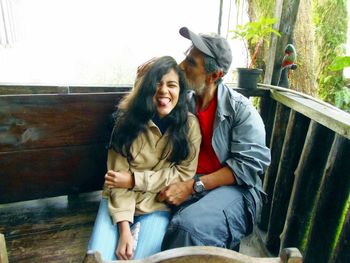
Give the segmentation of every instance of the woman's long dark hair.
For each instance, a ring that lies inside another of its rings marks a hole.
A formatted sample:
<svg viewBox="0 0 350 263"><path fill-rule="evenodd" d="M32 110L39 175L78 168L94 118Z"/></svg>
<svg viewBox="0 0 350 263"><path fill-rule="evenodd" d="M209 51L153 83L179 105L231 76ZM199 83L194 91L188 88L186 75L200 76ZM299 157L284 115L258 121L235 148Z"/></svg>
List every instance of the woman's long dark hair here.
<svg viewBox="0 0 350 263"><path fill-rule="evenodd" d="M187 88L184 75L177 63L171 56L165 56L156 60L147 73L140 80L136 81L135 87L127 97L119 104L114 128L112 134L110 148L121 154L129 160L133 159L131 152L131 145L138 135L145 130L149 121L156 116L157 112L153 99L157 88L157 84L161 81L162 77L172 69L179 75L179 86L180 88L178 101L175 107L170 114L164 117L169 125L168 132L171 147L167 150L171 152L167 160L177 163L189 157L191 144L188 139L188 110L186 100L186 92ZM168 155L168 153L163 153L162 157Z"/></svg>

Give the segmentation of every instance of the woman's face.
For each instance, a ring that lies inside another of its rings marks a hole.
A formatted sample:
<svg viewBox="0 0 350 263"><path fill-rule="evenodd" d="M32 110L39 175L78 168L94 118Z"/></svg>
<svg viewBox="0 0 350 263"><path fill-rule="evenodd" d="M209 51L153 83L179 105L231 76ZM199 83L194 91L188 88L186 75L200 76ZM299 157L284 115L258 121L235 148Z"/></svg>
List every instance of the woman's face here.
<svg viewBox="0 0 350 263"><path fill-rule="evenodd" d="M156 93L153 98L159 117L162 118L168 115L175 107L178 101L179 97L180 88L179 83L179 77L177 73L172 69L166 74L165 74L157 85Z"/></svg>

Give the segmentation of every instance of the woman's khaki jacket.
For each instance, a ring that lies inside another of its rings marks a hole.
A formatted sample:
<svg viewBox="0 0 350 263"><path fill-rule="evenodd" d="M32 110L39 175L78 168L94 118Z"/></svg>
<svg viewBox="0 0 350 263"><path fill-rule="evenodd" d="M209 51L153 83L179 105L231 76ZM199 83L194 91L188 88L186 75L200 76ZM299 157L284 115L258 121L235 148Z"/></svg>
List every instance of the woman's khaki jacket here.
<svg viewBox="0 0 350 263"><path fill-rule="evenodd" d="M188 133L189 140L192 144L191 152L188 158L179 164L172 163L167 160L170 148L169 137L166 131L163 136L158 127L150 120L147 129L135 139L131 147L131 153L134 159L130 162L120 154L111 149L108 153L107 168L114 171L131 171L134 175L135 185L133 189L125 189L115 188L110 190L104 189L103 196L109 198L109 211L114 224L123 221L133 222L134 215L138 215L150 213L156 211L164 211L168 210L166 204L157 200L157 195L163 187L175 182L191 179L195 174L197 167L199 150L201 141L200 127L196 118L193 114L189 113L189 135ZM164 151L168 154L164 157Z"/></svg>

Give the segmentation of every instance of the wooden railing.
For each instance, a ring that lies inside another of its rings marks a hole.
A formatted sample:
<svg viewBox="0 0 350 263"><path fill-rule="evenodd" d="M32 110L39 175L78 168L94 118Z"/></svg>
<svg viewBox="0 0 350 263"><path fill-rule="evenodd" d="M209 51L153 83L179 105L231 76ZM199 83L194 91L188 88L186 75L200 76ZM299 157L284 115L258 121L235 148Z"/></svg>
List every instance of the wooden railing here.
<svg viewBox="0 0 350 263"><path fill-rule="evenodd" d="M260 89L265 89L270 91L261 98L260 111L265 123L267 132L267 141L270 146L272 157L272 162L264 176L264 189L267 194L267 201L264 205L259 225L260 229L266 231L265 244L270 252L277 253L282 248L293 246L299 248L303 255L305 262L348 262L350 254L350 212L349 208L350 198L350 114L340 110L328 104L297 92L273 86L260 86Z"/></svg>
<svg viewBox="0 0 350 263"><path fill-rule="evenodd" d="M302 253L306 262L346 262L350 256L350 212L349 208L350 198L350 115L330 105L293 91L271 86L261 86L256 90L236 90L247 96L260 96L260 113L265 123L267 135L267 141L272 153L272 161L264 177L264 189L267 194L267 200L264 205L258 227L260 233L265 233L263 241L270 252L276 255L284 247L297 247ZM65 112L71 109L77 113L71 118L81 121L83 127L87 130L92 127L99 131L105 124L97 124L90 118L101 119L100 115L112 112L114 102L121 97L121 93L130 89L130 85L101 87L71 86L58 87L48 86L0 85L0 126L5 125L3 131L0 129L0 139L4 139L1 134L6 134L6 125L1 120L6 120L9 109L3 108L19 105L27 109L42 110L51 106L42 100L47 98L58 104L62 99L52 97L47 94L63 95L62 102L66 101ZM8 181L6 185L11 185L10 180L18 175L16 162L10 162L16 154L18 160L24 159L21 150L26 150L25 154L32 155L33 142L24 144L0 142L0 175ZM101 139L89 133L81 132L79 127L75 132L85 141L77 142L69 141L73 132L63 133L61 149L65 147L84 148L88 136L92 136L95 144L101 144ZM80 171L68 176L56 175L69 180L55 187L55 181L51 187L58 193L46 190L46 197L55 194L67 194L75 192L69 184L76 182L74 178ZM45 196L38 192L28 195L28 187L22 198L18 199L18 193L2 188L15 196L9 194L1 193L3 201L16 201L32 197L36 198ZM105 169L102 161L87 169L82 161L79 165L95 174L90 177L96 179L98 171ZM76 185L76 189L85 191L94 189L91 185ZM82 105L82 103L92 103L89 117L78 109L83 110L90 105ZM58 123L52 120L56 115L50 110L47 120L56 127ZM26 117L34 115L27 111L16 112ZM45 94L31 97L22 94ZM97 154L97 150L90 150L93 157ZM92 165L87 162L86 151L82 151L87 164ZM32 170L34 176L43 171ZM67 128L74 127L72 123L67 123ZM47 125L43 129L49 131L51 126ZM18 98L12 98L12 94L17 94ZM58 144L52 137L50 142ZM61 120L63 124L70 120ZM0 177L0 186L4 183ZM99 154L100 160L104 155ZM5 148L12 146L11 150ZM23 176L26 180L31 178ZM56 105L56 110L61 108ZM9 158L6 162L5 157Z"/></svg>

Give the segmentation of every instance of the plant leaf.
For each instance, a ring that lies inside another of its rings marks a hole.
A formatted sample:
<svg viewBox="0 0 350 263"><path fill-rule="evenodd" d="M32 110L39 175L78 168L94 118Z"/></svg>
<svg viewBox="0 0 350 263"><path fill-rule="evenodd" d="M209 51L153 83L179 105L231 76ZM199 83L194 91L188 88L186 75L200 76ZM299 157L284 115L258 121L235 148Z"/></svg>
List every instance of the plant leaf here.
<svg viewBox="0 0 350 263"><path fill-rule="evenodd" d="M330 70L335 71L343 70L346 67L350 67L350 56L337 56L333 61L329 67Z"/></svg>

